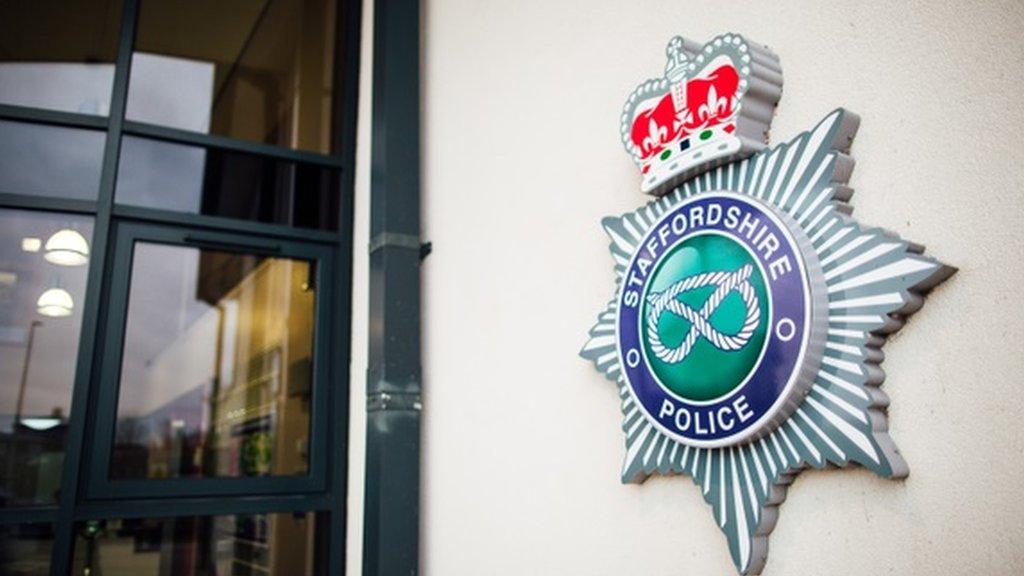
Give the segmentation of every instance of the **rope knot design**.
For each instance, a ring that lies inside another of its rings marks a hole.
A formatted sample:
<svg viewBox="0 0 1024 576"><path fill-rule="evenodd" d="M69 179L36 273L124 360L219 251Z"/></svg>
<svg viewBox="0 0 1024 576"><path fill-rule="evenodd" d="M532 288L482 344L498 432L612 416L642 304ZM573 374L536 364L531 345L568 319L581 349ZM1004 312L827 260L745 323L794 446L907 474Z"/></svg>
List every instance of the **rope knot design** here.
<svg viewBox="0 0 1024 576"><path fill-rule="evenodd" d="M673 284L661 292L650 292L647 297L650 307L646 321L646 332L651 349L658 358L667 364L675 364L683 361L690 353L700 337L707 339L713 346L724 351L741 350L751 339L760 322L760 303L754 288L749 281L754 267L749 263L732 272L709 272L689 276ZM746 315L743 326L734 334L724 334L711 325L710 318L729 294L737 291L742 298L746 308ZM681 344L673 349L665 345L658 331L658 322L665 311L688 320L691 326ZM716 286L714 291L698 311L677 299L680 294L707 286Z"/></svg>

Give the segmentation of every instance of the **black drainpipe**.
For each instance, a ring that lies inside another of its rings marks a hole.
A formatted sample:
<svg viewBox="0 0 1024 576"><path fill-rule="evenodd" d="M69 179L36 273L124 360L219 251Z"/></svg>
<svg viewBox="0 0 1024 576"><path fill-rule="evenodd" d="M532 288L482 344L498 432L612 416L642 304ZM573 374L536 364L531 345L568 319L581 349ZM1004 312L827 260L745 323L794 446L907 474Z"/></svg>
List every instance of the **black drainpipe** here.
<svg viewBox="0 0 1024 576"><path fill-rule="evenodd" d="M430 248L420 242L420 159L419 0L384 0L375 3L372 103L372 130L369 268L370 272L367 396L367 427L363 572L367 576L409 576L418 574L421 382L420 263Z"/></svg>

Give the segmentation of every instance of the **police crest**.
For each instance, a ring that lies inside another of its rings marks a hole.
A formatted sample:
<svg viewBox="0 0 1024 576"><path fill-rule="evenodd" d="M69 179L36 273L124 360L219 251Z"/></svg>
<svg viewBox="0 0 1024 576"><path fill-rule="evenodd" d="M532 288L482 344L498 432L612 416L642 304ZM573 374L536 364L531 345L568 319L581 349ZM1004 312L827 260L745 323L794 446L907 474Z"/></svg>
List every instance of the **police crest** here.
<svg viewBox="0 0 1024 576"><path fill-rule="evenodd" d="M621 139L642 173L641 189L657 198L634 212L604 219L616 272L616 293L593 327L580 354L619 386L626 444L622 481L641 482L651 474L687 473L699 486L727 540L736 568L743 574L759 574L767 558L767 540L792 477L805 467L861 465L885 477L906 477L908 469L887 432L881 346L923 302L923 295L956 270L922 254L923 247L876 228L866 228L850 217L848 180L854 164L848 153L860 119L844 109L835 110L808 132L769 148L766 135L782 86L782 72L775 54L734 34L725 34L702 46L675 37L668 44L665 76L641 84L627 100L621 119Z"/></svg>

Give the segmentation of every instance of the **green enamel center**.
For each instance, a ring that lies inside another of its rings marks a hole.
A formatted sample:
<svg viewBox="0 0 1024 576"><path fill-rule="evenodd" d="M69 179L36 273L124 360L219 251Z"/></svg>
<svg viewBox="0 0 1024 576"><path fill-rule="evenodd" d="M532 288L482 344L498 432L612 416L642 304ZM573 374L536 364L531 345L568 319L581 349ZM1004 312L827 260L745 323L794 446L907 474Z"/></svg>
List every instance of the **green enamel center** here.
<svg viewBox="0 0 1024 576"><path fill-rule="evenodd" d="M715 234L701 234L690 238L673 248L660 262L649 281L648 292L661 292L687 277L708 272L733 272L750 263L754 270L749 280L757 296L760 310L760 321L748 343L739 350L727 351L718 348L702 337L698 336L691 352L679 362L671 364L662 361L653 352L645 329L640 330L648 363L663 386L682 398L694 401L712 400L730 392L741 384L755 367L764 344L768 321L769 303L764 279L753 256L737 241ZM729 293L709 317L710 325L723 334L734 335L743 327L747 314L747 308L741 295L735 290ZM664 345L671 348L680 346L692 327L687 319L666 311L658 319L658 333ZM679 293L676 299L695 310L700 310L714 291L716 286L705 286ZM645 299L641 317L646 320L651 304Z"/></svg>

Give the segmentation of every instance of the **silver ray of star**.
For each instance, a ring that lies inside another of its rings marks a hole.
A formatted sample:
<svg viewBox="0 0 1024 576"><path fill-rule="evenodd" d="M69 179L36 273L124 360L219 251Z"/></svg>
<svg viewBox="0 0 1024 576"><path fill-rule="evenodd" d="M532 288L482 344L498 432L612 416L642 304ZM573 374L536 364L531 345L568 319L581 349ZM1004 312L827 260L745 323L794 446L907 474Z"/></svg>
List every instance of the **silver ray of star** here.
<svg viewBox="0 0 1024 576"><path fill-rule="evenodd" d="M903 478L909 470L887 431L886 412L888 397L879 387L886 377L880 366L886 337L901 328L906 318L922 306L924 294L956 270L922 254L925 248L882 229L864 227L849 216L852 190L847 184L854 162L847 154L860 119L842 108L828 115L814 130L741 161L723 165L694 178L665 196L623 216L605 218L601 223L611 239L610 250L615 263L617 296L628 264L642 238L661 216L686 198L709 191L728 190L752 196L789 214L811 240L827 281L828 329L824 357L810 391L796 411L771 432L754 441L735 446L710 449L689 447L670 439L648 421L628 391L616 346L617 298L613 298L599 316L580 354L619 386L627 450L622 471L622 482L641 482L653 474L688 473L713 509L715 520L725 534L734 563L741 574L759 574L767 559L768 539L790 482L804 468L860 464L883 477Z"/></svg>

